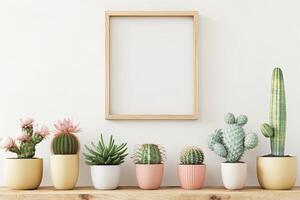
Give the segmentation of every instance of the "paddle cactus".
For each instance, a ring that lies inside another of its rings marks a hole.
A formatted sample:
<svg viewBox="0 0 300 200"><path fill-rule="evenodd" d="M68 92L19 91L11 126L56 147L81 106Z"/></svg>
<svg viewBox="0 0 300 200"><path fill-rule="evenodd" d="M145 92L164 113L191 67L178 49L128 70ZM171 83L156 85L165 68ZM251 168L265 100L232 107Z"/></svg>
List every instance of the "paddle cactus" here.
<svg viewBox="0 0 300 200"><path fill-rule="evenodd" d="M189 146L185 148L184 148L181 153L180 156L180 163L184 165L199 165L203 163L204 159L204 155L202 151L199 147L193 146Z"/></svg>
<svg viewBox="0 0 300 200"><path fill-rule="evenodd" d="M158 145L154 144L143 144L139 146L135 152L132 158L136 164L160 164L163 162L164 156L164 149Z"/></svg>
<svg viewBox="0 0 300 200"><path fill-rule="evenodd" d="M282 70L279 68L275 68L272 75L271 92L270 110L269 114L270 124L265 123L261 125L261 132L265 137L270 138L271 146L271 152L273 156L284 156L285 145L286 125L286 108L285 95L284 80Z"/></svg>
<svg viewBox="0 0 300 200"><path fill-rule="evenodd" d="M231 163L238 162L242 157L246 149L252 149L256 147L258 143L258 138L255 133L245 134L245 133L242 127L246 124L248 120L245 115L241 115L235 118L235 117L232 113L228 113L225 117L225 121L229 126L223 130L219 129L215 130L215 132L209 136L208 143L208 147L218 155L226 159L226 161Z"/></svg>
<svg viewBox="0 0 300 200"><path fill-rule="evenodd" d="M36 145L40 143L41 141L45 139L49 132L48 128L45 126L40 126L36 124L34 124L34 120L31 118L25 118L20 120L21 122L21 129L22 129L21 133L17 135L15 139L8 137L2 138L0 144L0 148L2 148L13 153L16 153L18 158L22 159L33 158L35 154L36 149Z"/></svg>
<svg viewBox="0 0 300 200"><path fill-rule="evenodd" d="M64 119L63 121L59 121L53 126L57 129L55 135L55 136L52 142L52 150L54 154L58 154L62 155L69 154L77 154L79 149L79 143L77 137L73 134L81 130L79 129L78 124L76 124L70 119Z"/></svg>

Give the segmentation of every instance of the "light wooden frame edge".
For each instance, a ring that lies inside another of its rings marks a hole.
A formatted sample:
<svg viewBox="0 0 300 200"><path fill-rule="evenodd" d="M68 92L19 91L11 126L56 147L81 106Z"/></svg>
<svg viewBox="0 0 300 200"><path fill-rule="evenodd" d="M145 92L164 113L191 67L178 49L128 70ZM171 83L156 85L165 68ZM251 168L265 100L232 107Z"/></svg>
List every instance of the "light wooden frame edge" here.
<svg viewBox="0 0 300 200"><path fill-rule="evenodd" d="M199 110L198 77L198 11L105 11L105 73L105 119L110 120L127 120L131 119L138 120L181 120L198 119ZM110 109L110 17L193 17L193 34L194 46L193 44L194 52L194 86L193 109L193 113L191 114L179 115L181 114L161 114L157 115L141 114L136 115L120 114L111 114Z"/></svg>

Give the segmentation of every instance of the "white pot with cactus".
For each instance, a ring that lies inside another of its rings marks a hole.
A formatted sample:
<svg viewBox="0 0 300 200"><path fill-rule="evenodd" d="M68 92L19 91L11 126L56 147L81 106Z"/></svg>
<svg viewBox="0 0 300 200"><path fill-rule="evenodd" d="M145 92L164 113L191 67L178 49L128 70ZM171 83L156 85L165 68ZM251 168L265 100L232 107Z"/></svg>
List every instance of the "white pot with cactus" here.
<svg viewBox="0 0 300 200"><path fill-rule="evenodd" d="M163 147L160 146L155 144L141 144L143 145L139 145L134 154L133 157L132 157L136 165L136 176L138 184L138 186L142 189L156 189L160 187L162 181L164 170L164 166L163 161L165 156L165 152L163 148Z"/></svg>
<svg viewBox="0 0 300 200"><path fill-rule="evenodd" d="M271 102L269 116L270 121L269 124L265 123L261 125L261 132L265 137L270 138L271 148L271 154L257 157L257 175L259 183L263 189L291 189L295 185L297 176L297 158L294 156L285 155L285 147L286 125L286 104L285 95L284 80L282 70L279 68L275 68L272 75L271 92Z"/></svg>
<svg viewBox="0 0 300 200"><path fill-rule="evenodd" d="M116 189L119 185L120 177L121 165L124 161L125 157L129 154L126 153L127 149L126 147L127 143L123 143L119 145L115 144L115 141L112 135L110 137L109 143L105 144L101 133L100 140L97 145L91 142L91 147L85 146L87 153L82 153L85 157L86 163L91 166L91 176L93 185L95 189L106 190L111 190Z"/></svg>
<svg viewBox="0 0 300 200"><path fill-rule="evenodd" d="M66 119L57 122L54 126L56 129L53 140L51 146L52 150L51 161L50 159L51 167L50 165L51 172L51 176L53 184L56 189L65 190L73 189L76 185L79 173L79 158L78 154L79 150L79 142L77 137L73 134L80 131L79 125L75 123L70 119Z"/></svg>
<svg viewBox="0 0 300 200"><path fill-rule="evenodd" d="M21 119L21 127L22 131L14 140L10 137L1 138L0 147L10 152L17 154L17 158L6 158L4 161L4 179L7 186L11 189L23 190L32 189L37 189L41 182L43 174L43 159L39 158L35 158L36 146L38 144L45 139L45 138L49 133L49 129L45 126L41 126L34 124L34 120L30 118Z"/></svg>
<svg viewBox="0 0 300 200"><path fill-rule="evenodd" d="M206 166L207 165L203 164L204 160L204 155L202 151L199 147L193 146L189 146L185 148L181 151L180 158L180 163L178 166L178 175L181 187L185 189L199 189L203 187L205 178Z"/></svg>
<svg viewBox="0 0 300 200"><path fill-rule="evenodd" d="M218 155L226 159L226 162L222 163L221 167L222 177L223 183L226 188L231 190L242 189L245 185L247 177L247 164L241 161L240 161L246 150L247 149L252 149L256 147L258 143L258 136L254 133L245 134L243 127L247 122L248 120L246 116L242 115L235 117L232 113L228 113L225 117L225 122L229 125L223 130L219 129L215 130L215 132L209 136L208 143L208 147Z"/></svg>

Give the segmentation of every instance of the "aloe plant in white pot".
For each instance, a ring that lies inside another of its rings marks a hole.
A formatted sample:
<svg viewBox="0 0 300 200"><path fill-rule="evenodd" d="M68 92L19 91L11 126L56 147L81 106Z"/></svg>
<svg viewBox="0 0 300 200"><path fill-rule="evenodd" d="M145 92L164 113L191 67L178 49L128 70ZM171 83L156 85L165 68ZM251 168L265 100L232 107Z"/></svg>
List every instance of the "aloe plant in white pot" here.
<svg viewBox="0 0 300 200"><path fill-rule="evenodd" d="M89 154L83 153L85 157L86 163L91 166L91 175L93 186L97 189L109 190L116 189L119 185L121 166L125 158L128 154L126 153L127 149L126 147L127 143L123 143L119 145L115 144L115 141L112 135L110 137L109 143L105 144L101 133L100 139L96 145L91 141L91 147L85 146Z"/></svg>

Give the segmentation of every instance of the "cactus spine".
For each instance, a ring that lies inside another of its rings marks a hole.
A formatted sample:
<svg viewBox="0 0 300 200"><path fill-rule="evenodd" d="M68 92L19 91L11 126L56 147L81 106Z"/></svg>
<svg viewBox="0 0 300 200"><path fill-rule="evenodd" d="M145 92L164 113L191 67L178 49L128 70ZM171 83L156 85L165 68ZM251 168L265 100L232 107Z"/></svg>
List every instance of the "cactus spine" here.
<svg viewBox="0 0 300 200"><path fill-rule="evenodd" d="M199 147L191 146L189 146L182 150L182 151L180 155L180 160L181 164L186 165L199 165L203 163L204 159L204 155L202 151Z"/></svg>
<svg viewBox="0 0 300 200"><path fill-rule="evenodd" d="M285 143L286 127L286 104L285 97L284 80L282 70L279 68L275 68L272 75L271 92L270 110L269 114L270 124L265 123L261 125L261 131L265 137L270 138L271 144L271 151L273 156L284 156Z"/></svg>
<svg viewBox="0 0 300 200"><path fill-rule="evenodd" d="M163 148L155 144L144 144L140 145L133 156L134 162L137 164L161 164L163 160L164 152Z"/></svg>
<svg viewBox="0 0 300 200"><path fill-rule="evenodd" d="M245 133L242 127L246 124L248 120L245 115L241 115L236 118L232 113L228 113L225 117L225 122L229 125L223 130L219 129L215 130L215 132L209 136L208 143L208 147L218 155L225 158L227 162L238 162L242 157L246 149L252 149L256 147L258 143L258 138L255 133L245 134Z"/></svg>
<svg viewBox="0 0 300 200"><path fill-rule="evenodd" d="M78 140L76 136L72 134L67 133L65 134L60 134L54 137L52 147L54 155L55 154L75 154L78 152L79 144Z"/></svg>

